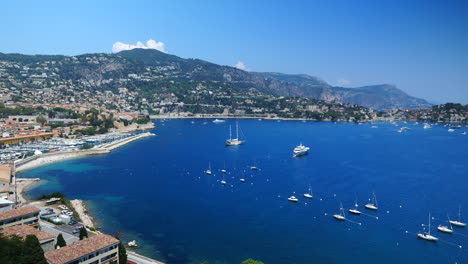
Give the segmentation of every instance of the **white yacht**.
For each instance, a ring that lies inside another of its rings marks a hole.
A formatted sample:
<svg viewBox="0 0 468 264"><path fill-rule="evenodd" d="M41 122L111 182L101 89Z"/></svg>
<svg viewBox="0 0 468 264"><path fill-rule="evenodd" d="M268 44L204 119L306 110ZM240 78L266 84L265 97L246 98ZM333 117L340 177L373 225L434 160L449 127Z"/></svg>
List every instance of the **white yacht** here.
<svg viewBox="0 0 468 264"><path fill-rule="evenodd" d="M460 134L465 135L468 133L465 131Z"/></svg>
<svg viewBox="0 0 468 264"><path fill-rule="evenodd" d="M224 185L228 183L226 182L224 177L223 175L223 179L219 182Z"/></svg>
<svg viewBox="0 0 468 264"><path fill-rule="evenodd" d="M435 237L430 234L431 224L431 218L429 213L429 219L428 232L421 232L417 234L418 237L425 240L432 241L437 241L438 239L439 238Z"/></svg>
<svg viewBox="0 0 468 264"><path fill-rule="evenodd" d="M335 214L332 216L336 219L341 221L346 220L344 213L344 209L342 205L342 203L340 203L340 212L339 214Z"/></svg>
<svg viewBox="0 0 468 264"><path fill-rule="evenodd" d="M308 192L304 194L304 198L305 197L310 199L313 198L312 189L311 191L311 187L309 184Z"/></svg>
<svg viewBox="0 0 468 264"><path fill-rule="evenodd" d="M258 170L258 168L254 165L255 166L250 166L250 169L253 170Z"/></svg>
<svg viewBox="0 0 468 264"><path fill-rule="evenodd" d="M302 156L307 154L310 148L305 146L301 143L300 145L294 148L293 153L293 157L297 157Z"/></svg>
<svg viewBox="0 0 468 264"><path fill-rule="evenodd" d="M245 180L246 179L242 178L241 177L240 182L245 182Z"/></svg>
<svg viewBox="0 0 468 264"><path fill-rule="evenodd" d="M425 123L423 128L425 129L429 129L433 127L432 126L426 123Z"/></svg>
<svg viewBox="0 0 468 264"><path fill-rule="evenodd" d="M238 123L236 120L236 138L233 139L232 136L231 126L229 126L230 130L229 131L230 138L229 139L225 141L226 146L236 146L244 143L246 141L239 140L239 135L238 130L239 132Z"/></svg>
<svg viewBox="0 0 468 264"><path fill-rule="evenodd" d="M221 173L225 173L228 172L224 169L221 169L220 171Z"/></svg>
<svg viewBox="0 0 468 264"><path fill-rule="evenodd" d="M448 132L454 132L455 130L456 129L450 128L449 127Z"/></svg>
<svg viewBox="0 0 468 264"><path fill-rule="evenodd" d="M211 163L209 163L209 169L204 172L208 175L211 175L212 174L211 167Z"/></svg>
<svg viewBox="0 0 468 264"><path fill-rule="evenodd" d="M366 208L372 210L378 210L378 206L376 197L375 193L373 193L373 197L370 203L366 204L365 207Z"/></svg>
<svg viewBox="0 0 468 264"><path fill-rule="evenodd" d="M298 202L298 199L294 196L290 196L289 198L288 196L288 201L294 202Z"/></svg>
<svg viewBox="0 0 468 264"><path fill-rule="evenodd" d="M454 220L456 221L452 220L449 220L450 224L456 226L461 227L465 227L466 225L466 223L461 222L461 206L459 206L459 216L458 221Z"/></svg>
<svg viewBox="0 0 468 264"><path fill-rule="evenodd" d="M224 123L225 121L226 120L216 119L211 122L216 123Z"/></svg>
<svg viewBox="0 0 468 264"><path fill-rule="evenodd" d="M354 208L349 209L348 211L353 214L359 215L362 213L357 209L358 207L357 200L356 198Z"/></svg>
<svg viewBox="0 0 468 264"><path fill-rule="evenodd" d="M139 247L135 240L131 240L133 241L128 242L128 246L131 247Z"/></svg>

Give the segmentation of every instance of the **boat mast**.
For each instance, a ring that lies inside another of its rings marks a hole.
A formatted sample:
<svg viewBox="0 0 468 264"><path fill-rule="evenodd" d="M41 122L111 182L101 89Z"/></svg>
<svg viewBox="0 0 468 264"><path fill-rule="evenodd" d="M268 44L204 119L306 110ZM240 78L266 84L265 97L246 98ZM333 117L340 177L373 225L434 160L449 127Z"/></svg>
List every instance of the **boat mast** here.
<svg viewBox="0 0 468 264"><path fill-rule="evenodd" d="M239 139L238 128L238 121L236 121L236 138Z"/></svg>
<svg viewBox="0 0 468 264"><path fill-rule="evenodd" d="M374 202L376 207L378 207L376 196L374 191L373 196L374 194Z"/></svg>
<svg viewBox="0 0 468 264"><path fill-rule="evenodd" d="M231 124L230 126L230 132L229 133L230 137L230 141L232 141L232 135Z"/></svg>
<svg viewBox="0 0 468 264"><path fill-rule="evenodd" d="M461 205L459 205L459 220L457 221L461 222Z"/></svg>
<svg viewBox="0 0 468 264"><path fill-rule="evenodd" d="M429 223L428 230L429 228L428 233L430 235L431 228L431 224L430 213L429 214Z"/></svg>

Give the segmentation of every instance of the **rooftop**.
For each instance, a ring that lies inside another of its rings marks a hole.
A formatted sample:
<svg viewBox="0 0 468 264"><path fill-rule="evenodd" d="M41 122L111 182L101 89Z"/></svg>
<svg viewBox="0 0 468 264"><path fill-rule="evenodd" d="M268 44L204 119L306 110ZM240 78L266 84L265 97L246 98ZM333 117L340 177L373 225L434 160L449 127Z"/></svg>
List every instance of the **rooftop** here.
<svg viewBox="0 0 468 264"><path fill-rule="evenodd" d="M10 166L6 164L2 164L1 166L0 164L0 181L9 183L10 181L11 174L11 170Z"/></svg>
<svg viewBox="0 0 468 264"><path fill-rule="evenodd" d="M55 238L55 236L28 225L18 225L16 226L12 226L0 231L3 235L7 236L11 236L16 235L20 237L24 238L28 235L35 235L38 239L39 241L53 239Z"/></svg>
<svg viewBox="0 0 468 264"><path fill-rule="evenodd" d="M14 218L20 216L25 215L36 212L38 213L41 211L37 208L32 206L25 206L5 212L1 212L0 215L0 221L3 220Z"/></svg>
<svg viewBox="0 0 468 264"><path fill-rule="evenodd" d="M51 264L63 264L89 254L96 251L104 248L110 246L119 242L116 238L105 234L99 234L83 240L82 240L56 250L50 251L44 254L46 258Z"/></svg>

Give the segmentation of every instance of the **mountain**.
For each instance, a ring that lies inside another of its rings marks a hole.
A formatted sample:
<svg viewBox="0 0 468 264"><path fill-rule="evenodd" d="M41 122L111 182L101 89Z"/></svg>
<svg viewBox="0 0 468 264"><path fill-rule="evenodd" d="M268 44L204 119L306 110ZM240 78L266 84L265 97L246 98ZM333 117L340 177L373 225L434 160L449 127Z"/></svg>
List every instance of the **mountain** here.
<svg viewBox="0 0 468 264"><path fill-rule="evenodd" d="M233 89L246 95L250 91L255 91L267 95L308 98L333 102L351 103L375 109L419 108L432 106L427 101L410 96L396 87L391 85L384 84L353 88L335 87L316 77L303 74L287 74L272 72L249 72L229 66L220 65L198 59L187 59L151 49L133 49L113 54L97 53L74 56L46 55L0 54L0 66L9 64L9 68L0 69L0 78L9 85L27 88L37 88L52 87L57 84L62 84L67 86L71 83L80 90L101 91L109 90L115 92L120 88L127 88L150 100L154 95L170 88L175 91L180 91L177 96L182 97L199 83L203 83L215 89Z"/></svg>
<svg viewBox="0 0 468 264"><path fill-rule="evenodd" d="M321 100L332 101L356 104L375 109L416 108L430 107L432 105L423 99L410 96L395 86L386 84L375 85L353 88L334 87L319 78L303 74L286 74L270 72L249 72L228 66L223 66L197 59L185 59L155 50L143 49L134 49L132 50L122 51L116 54L123 57L135 60L150 66L170 66L181 72L182 79L188 79L200 81L214 81L228 83L238 88L254 88L261 92L268 94L282 96L303 97Z"/></svg>

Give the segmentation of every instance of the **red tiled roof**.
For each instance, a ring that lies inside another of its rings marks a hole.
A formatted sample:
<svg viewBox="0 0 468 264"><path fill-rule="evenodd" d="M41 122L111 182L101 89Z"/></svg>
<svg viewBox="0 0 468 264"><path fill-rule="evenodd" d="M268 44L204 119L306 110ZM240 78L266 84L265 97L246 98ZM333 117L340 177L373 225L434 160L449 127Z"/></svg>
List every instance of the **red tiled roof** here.
<svg viewBox="0 0 468 264"><path fill-rule="evenodd" d="M39 213L41 211L37 208L32 206L23 206L23 207L0 213L0 220L4 220L13 218L24 215L30 214L35 212Z"/></svg>
<svg viewBox="0 0 468 264"><path fill-rule="evenodd" d="M24 238L28 235L35 235L38 239L39 241L53 239L55 238L55 236L28 225L19 225L15 226L12 226L4 229L0 231L0 233L4 233L2 234L6 236L11 236L16 235L21 237Z"/></svg>
<svg viewBox="0 0 468 264"><path fill-rule="evenodd" d="M63 264L89 254L96 251L112 245L117 243L120 241L113 237L105 234L99 234L83 240L82 240L56 250L50 251L45 254L46 259L52 264Z"/></svg>

